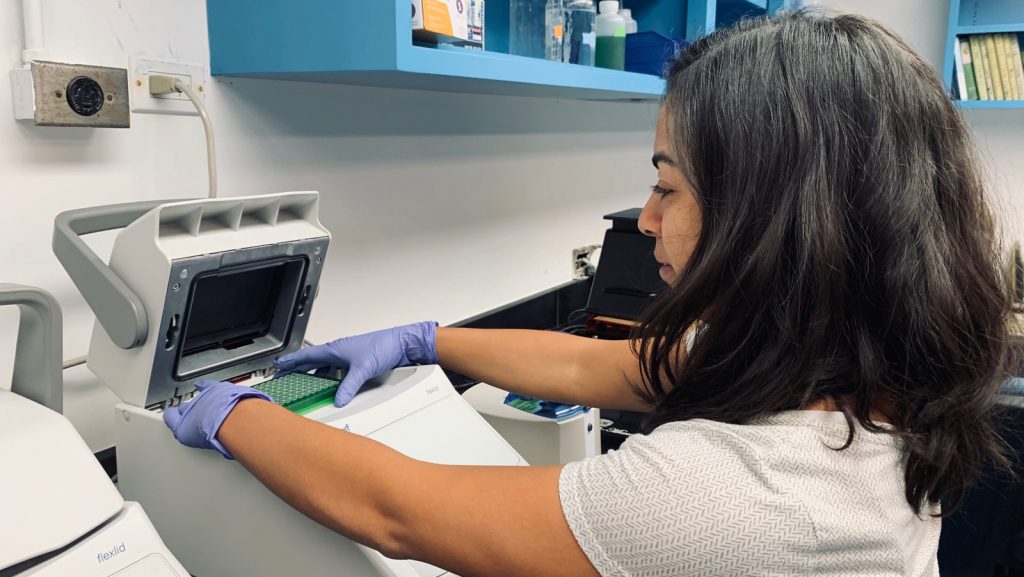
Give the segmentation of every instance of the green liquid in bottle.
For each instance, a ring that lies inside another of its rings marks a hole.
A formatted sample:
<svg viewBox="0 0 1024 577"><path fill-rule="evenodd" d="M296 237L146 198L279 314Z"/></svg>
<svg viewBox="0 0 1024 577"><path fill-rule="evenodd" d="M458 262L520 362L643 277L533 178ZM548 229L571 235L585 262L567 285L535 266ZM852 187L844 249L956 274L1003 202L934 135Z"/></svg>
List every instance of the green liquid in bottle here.
<svg viewBox="0 0 1024 577"><path fill-rule="evenodd" d="M625 36L598 36L596 45L595 64L598 67L620 70L624 70L625 42Z"/></svg>

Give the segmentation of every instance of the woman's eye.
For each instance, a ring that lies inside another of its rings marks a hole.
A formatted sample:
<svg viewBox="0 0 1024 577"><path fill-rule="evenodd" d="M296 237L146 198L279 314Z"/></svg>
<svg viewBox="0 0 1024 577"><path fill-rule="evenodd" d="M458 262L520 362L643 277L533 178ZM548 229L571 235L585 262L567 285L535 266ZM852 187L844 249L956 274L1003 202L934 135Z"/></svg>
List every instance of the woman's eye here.
<svg viewBox="0 0 1024 577"><path fill-rule="evenodd" d="M656 193L663 197L674 191L664 188L658 185L652 185L651 189L653 193Z"/></svg>

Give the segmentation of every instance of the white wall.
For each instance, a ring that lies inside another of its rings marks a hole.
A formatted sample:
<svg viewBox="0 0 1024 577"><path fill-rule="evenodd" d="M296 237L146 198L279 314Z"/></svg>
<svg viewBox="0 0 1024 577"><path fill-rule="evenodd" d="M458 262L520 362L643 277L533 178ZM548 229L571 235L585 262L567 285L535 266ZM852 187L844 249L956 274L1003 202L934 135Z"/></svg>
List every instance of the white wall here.
<svg viewBox="0 0 1024 577"><path fill-rule="evenodd" d="M453 322L568 280L571 248L602 241L606 213L642 204L655 174L649 162L657 104L623 104L450 94L273 81L219 80L211 83L207 101L217 131L221 195L226 196L294 190L321 190L321 219L334 235L309 336L313 341L423 319ZM54 293L64 308L65 359L85 354L93 317L49 250L53 217L69 208L150 199L206 195L204 135L198 118L134 114L129 130L39 128L12 119L8 76L0 74L0 190L7 208L0 212L0 281L37 285ZM46 49L53 60L126 67L130 53L208 63L204 0L43 0ZM65 411L95 451L110 446L113 395L83 367L66 371ZM22 39L20 2L0 4L0 71L19 66ZM17 315L11 311L0 312L0 384L9 382ZM91 243L106 256L112 236L106 233Z"/></svg>

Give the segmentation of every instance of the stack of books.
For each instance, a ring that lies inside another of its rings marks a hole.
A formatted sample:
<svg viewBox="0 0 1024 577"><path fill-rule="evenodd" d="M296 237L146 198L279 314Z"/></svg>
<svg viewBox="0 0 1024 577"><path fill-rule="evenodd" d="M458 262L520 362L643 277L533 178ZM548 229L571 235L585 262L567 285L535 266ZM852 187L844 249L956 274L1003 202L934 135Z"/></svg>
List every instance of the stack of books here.
<svg viewBox="0 0 1024 577"><path fill-rule="evenodd" d="M957 97L961 100L1024 100L1024 34L1012 33L980 34L957 37L954 54L955 60Z"/></svg>

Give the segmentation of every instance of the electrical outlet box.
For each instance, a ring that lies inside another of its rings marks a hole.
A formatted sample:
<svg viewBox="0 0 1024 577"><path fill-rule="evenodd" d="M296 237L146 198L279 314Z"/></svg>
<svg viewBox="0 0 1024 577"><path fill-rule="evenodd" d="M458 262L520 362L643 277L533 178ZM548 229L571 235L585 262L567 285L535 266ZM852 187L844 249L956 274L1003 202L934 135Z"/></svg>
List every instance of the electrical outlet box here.
<svg viewBox="0 0 1024 577"><path fill-rule="evenodd" d="M129 64L129 82L132 90L131 107L132 112L159 114L188 115L198 115L197 111L184 93L171 93L154 96L150 94L149 79L151 75L160 75L179 78L187 85L191 87L201 101L205 101L206 85L206 70L205 65L164 59L159 59L131 56Z"/></svg>
<svg viewBox="0 0 1024 577"><path fill-rule="evenodd" d="M573 249L572 254L572 278L575 280L588 278L594 275L596 271L596 266L597 258L600 254L601 245L596 244Z"/></svg>
<svg viewBox="0 0 1024 577"><path fill-rule="evenodd" d="M130 128L129 95L126 69L41 61L33 61L28 69L15 69L10 72L15 118L21 120L32 120L38 126Z"/></svg>

